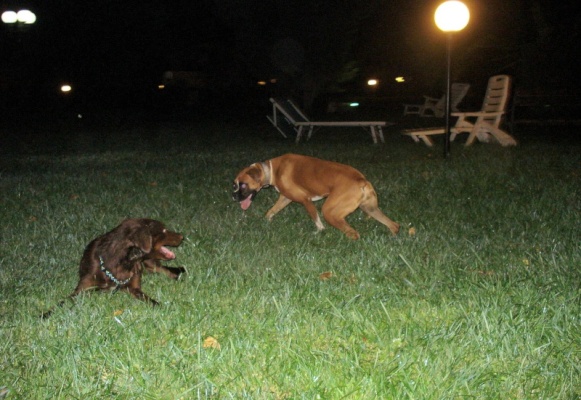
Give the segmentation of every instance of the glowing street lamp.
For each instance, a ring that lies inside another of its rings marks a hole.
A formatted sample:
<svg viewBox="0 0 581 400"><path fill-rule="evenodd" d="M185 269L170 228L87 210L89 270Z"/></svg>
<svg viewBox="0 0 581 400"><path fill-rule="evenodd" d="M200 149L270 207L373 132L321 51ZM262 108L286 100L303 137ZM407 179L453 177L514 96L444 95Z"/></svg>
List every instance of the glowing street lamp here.
<svg viewBox="0 0 581 400"><path fill-rule="evenodd" d="M436 10L435 15L435 22L438 28L447 34L447 71L445 117L446 128L445 135L445 144L444 157L448 157L450 152L450 109L451 75L451 49L452 33L462 31L467 25L470 18L470 14L466 5L460 1L454 0L443 2Z"/></svg>
<svg viewBox="0 0 581 400"><path fill-rule="evenodd" d="M460 1L454 0L450 1L447 1L441 4L437 9L435 15L435 23L439 29L445 32L455 32L463 30L468 24L470 16L467 6Z"/></svg>

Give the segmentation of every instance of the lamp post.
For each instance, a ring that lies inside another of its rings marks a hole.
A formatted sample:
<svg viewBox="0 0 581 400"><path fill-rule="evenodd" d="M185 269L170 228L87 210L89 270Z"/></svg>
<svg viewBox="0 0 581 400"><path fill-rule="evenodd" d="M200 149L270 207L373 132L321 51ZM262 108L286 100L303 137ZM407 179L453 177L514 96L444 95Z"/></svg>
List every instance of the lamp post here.
<svg viewBox="0 0 581 400"><path fill-rule="evenodd" d="M470 16L469 11L466 5L460 1L454 0L443 2L436 10L435 15L435 22L438 28L447 34L447 71L446 88L445 121L446 126L445 137L445 142L444 157L447 158L450 153L450 103L451 81L451 48L452 34L462 30L467 26Z"/></svg>

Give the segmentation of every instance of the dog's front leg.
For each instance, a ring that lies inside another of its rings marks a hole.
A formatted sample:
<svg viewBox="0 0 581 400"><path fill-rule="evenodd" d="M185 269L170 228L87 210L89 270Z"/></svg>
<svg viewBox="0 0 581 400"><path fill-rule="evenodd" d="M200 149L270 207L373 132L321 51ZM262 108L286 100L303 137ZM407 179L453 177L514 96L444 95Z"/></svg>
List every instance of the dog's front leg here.
<svg viewBox="0 0 581 400"><path fill-rule="evenodd" d="M169 267L161 265L159 260L148 259L143 261L144 266L147 271L151 273L162 273L168 277L172 279L178 279L182 273L186 272L185 268L181 267Z"/></svg>
<svg viewBox="0 0 581 400"><path fill-rule="evenodd" d="M141 289L137 288L127 288L127 289L131 295L132 296L137 299L155 306L160 305L158 304L160 303L146 295Z"/></svg>
<svg viewBox="0 0 581 400"><path fill-rule="evenodd" d="M291 203L292 201L281 194L276 202L270 210L266 213L266 217L269 221L272 220L273 216Z"/></svg>
<svg viewBox="0 0 581 400"><path fill-rule="evenodd" d="M141 290L141 273L137 273L133 278L125 289L131 294L131 296L137 299L153 305L160 305L157 301L151 298L147 295Z"/></svg>
<svg viewBox="0 0 581 400"><path fill-rule="evenodd" d="M311 200L307 199L302 202L302 204L315 224L318 231L322 231L325 228L321 220L318 212L314 204Z"/></svg>

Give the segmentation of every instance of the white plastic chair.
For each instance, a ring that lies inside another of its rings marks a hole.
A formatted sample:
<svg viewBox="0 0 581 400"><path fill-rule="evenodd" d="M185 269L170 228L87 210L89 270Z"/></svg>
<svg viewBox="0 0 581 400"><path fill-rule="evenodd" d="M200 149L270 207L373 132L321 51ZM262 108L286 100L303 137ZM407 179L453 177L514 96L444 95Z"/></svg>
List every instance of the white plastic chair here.
<svg viewBox="0 0 581 400"><path fill-rule="evenodd" d="M517 144L516 140L509 134L500 128L500 125L507 108L510 89L511 79L508 75L498 75L490 78L488 84L482 107L480 111L472 112L453 112L451 115L459 118L456 123L450 130L450 140L453 141L458 134L466 132L470 134L469 135L465 145L469 146L477 139L482 142L489 142L496 141L503 146L513 146ZM404 135L411 136L415 142L423 141L427 146L433 146L433 141L430 136L445 133L445 128L431 128L406 130L401 133Z"/></svg>
<svg viewBox="0 0 581 400"><path fill-rule="evenodd" d="M440 98L431 97L424 95L424 104L404 104L404 115L416 114L422 117L437 117L442 118L445 114L445 107L446 95L444 95ZM464 83L453 83L451 86L450 107L453 112L457 112L459 111L457 107L460 102L464 99L470 87L470 84Z"/></svg>

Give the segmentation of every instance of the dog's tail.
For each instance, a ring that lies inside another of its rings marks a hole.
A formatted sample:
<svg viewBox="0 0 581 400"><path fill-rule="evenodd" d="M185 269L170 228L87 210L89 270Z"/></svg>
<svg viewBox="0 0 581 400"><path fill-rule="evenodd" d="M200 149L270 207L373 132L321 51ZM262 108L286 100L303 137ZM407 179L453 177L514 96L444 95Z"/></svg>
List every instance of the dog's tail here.
<svg viewBox="0 0 581 400"><path fill-rule="evenodd" d="M389 218L379 209L378 204L377 195L371 183L367 182L362 188L363 194L363 199L359 207L368 215L388 227L388 228L395 236L399 231L400 225Z"/></svg>
<svg viewBox="0 0 581 400"><path fill-rule="evenodd" d="M67 300L62 300L55 305L55 306L48 310L42 313L41 313L39 317L42 319L48 319L52 314L56 308L59 308L63 306L66 301Z"/></svg>
<svg viewBox="0 0 581 400"><path fill-rule="evenodd" d="M54 306L50 309L40 314L39 318L44 319L48 319L57 308L61 308L68 301L70 301L74 306L75 302L74 297L75 296L71 295L68 297L60 301Z"/></svg>

